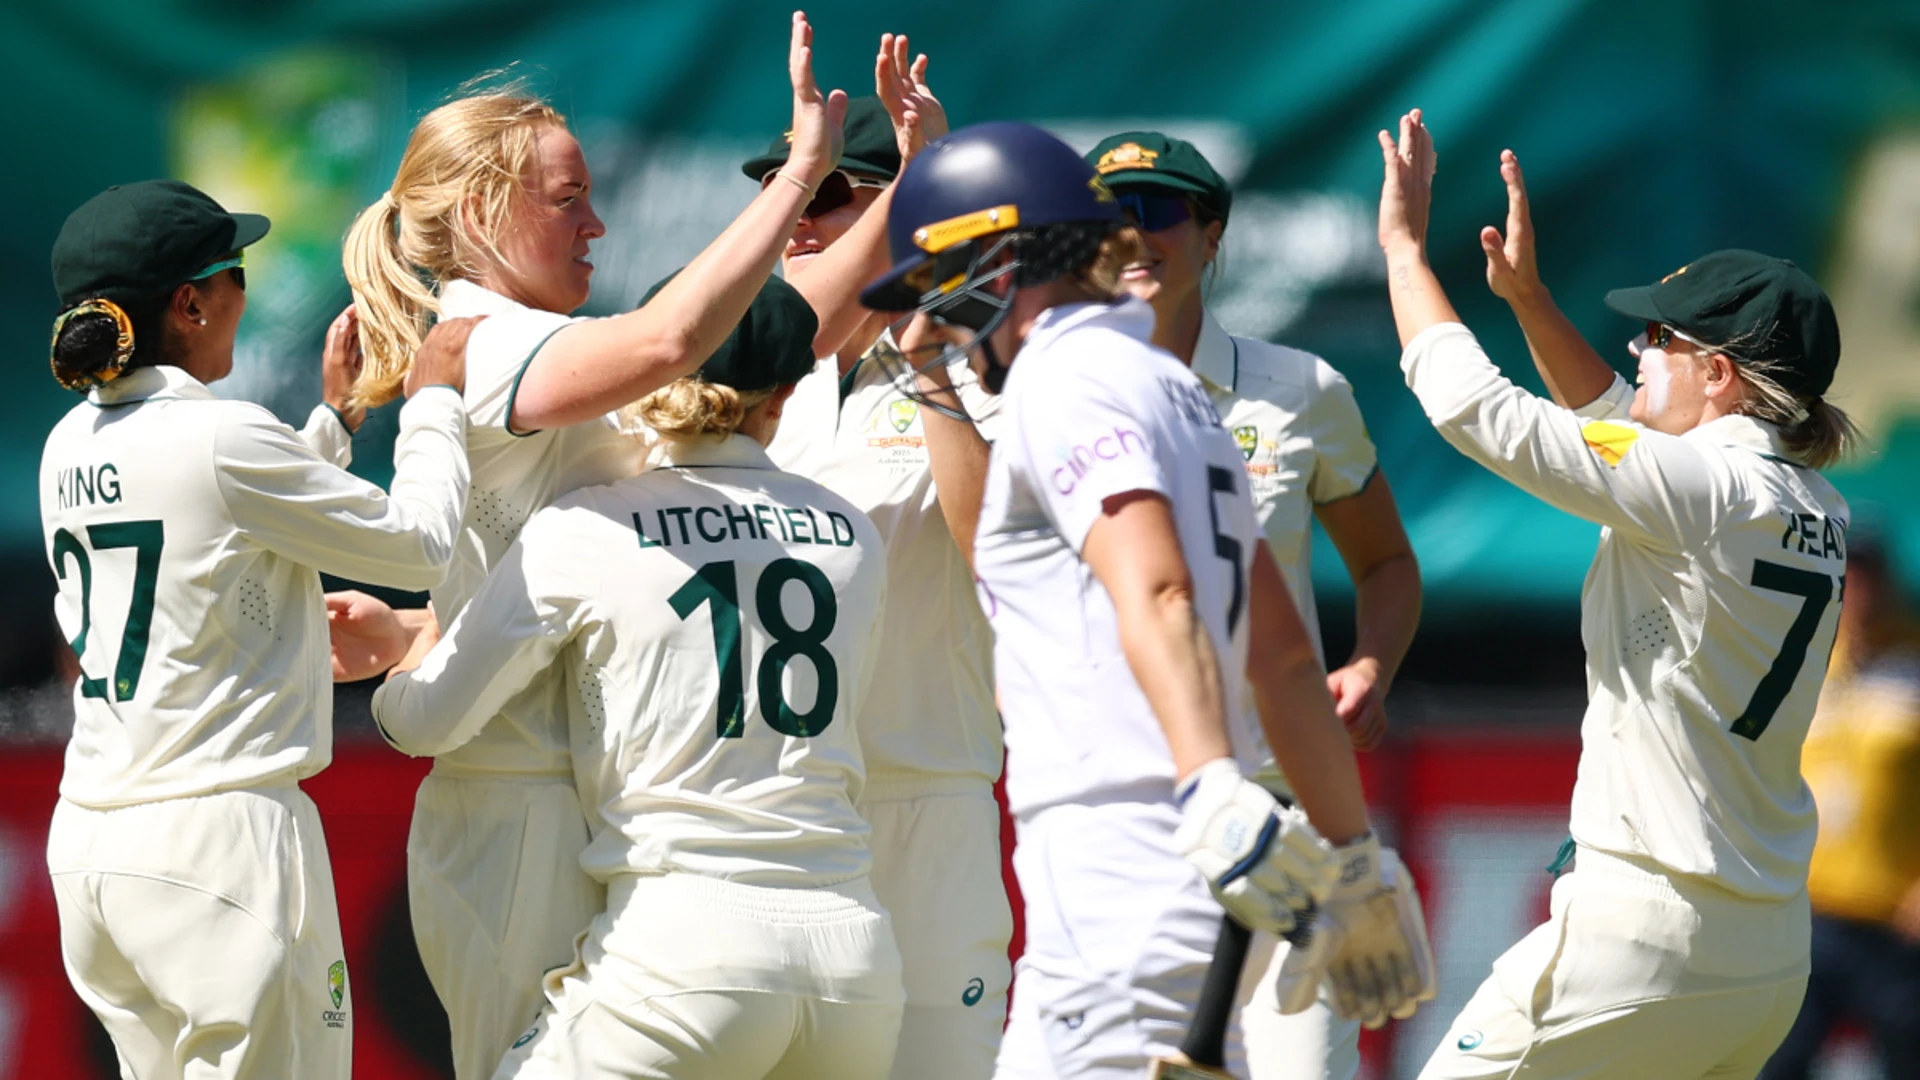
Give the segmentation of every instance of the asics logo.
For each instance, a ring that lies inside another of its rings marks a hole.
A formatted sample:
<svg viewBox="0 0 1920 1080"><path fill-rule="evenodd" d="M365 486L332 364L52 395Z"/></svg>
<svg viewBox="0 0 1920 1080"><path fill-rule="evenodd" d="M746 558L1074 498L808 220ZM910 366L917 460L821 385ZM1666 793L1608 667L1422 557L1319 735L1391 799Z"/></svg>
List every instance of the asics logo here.
<svg viewBox="0 0 1920 1080"><path fill-rule="evenodd" d="M984 981L980 978L976 977L969 980L960 998L964 1006L971 1007L977 1004L984 997Z"/></svg>

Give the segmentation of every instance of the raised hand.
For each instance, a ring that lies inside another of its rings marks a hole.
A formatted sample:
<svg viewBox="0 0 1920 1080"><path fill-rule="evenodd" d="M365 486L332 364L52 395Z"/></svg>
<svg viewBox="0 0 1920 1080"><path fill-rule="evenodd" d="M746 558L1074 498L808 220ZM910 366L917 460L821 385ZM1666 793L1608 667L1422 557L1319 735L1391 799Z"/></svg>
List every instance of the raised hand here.
<svg viewBox="0 0 1920 1080"><path fill-rule="evenodd" d="M1535 251L1535 242L1523 172L1515 154L1510 150L1503 150L1500 171L1508 196L1507 230L1504 238L1495 226L1484 227L1480 234L1481 245L1487 259L1487 278L1490 289L1498 296L1510 302L1527 298L1541 289Z"/></svg>
<svg viewBox="0 0 1920 1080"><path fill-rule="evenodd" d="M944 108L926 83L927 56L923 53L909 63L910 49L908 35L888 33L881 36L875 68L875 89L892 121L904 167L929 142L945 135L949 128Z"/></svg>
<svg viewBox="0 0 1920 1080"><path fill-rule="evenodd" d="M789 70L793 93L793 112L789 158L781 170L803 182L811 192L837 167L844 145L843 125L848 98L844 91L837 89L823 95L816 83L811 64L812 29L803 11L793 13L789 57Z"/></svg>
<svg viewBox="0 0 1920 1080"><path fill-rule="evenodd" d="M1430 213L1431 182L1437 166L1437 157L1430 133L1423 123L1421 109L1415 109L1400 118L1398 141L1385 131L1378 132L1378 138L1383 155L1384 175L1377 238L1384 249L1404 244L1424 249Z"/></svg>
<svg viewBox="0 0 1920 1080"><path fill-rule="evenodd" d="M330 325L325 335L322 362L322 387L323 401L337 412L349 432L356 430L364 418L365 410L350 405L351 392L363 369L364 357L361 347L356 308L350 303Z"/></svg>

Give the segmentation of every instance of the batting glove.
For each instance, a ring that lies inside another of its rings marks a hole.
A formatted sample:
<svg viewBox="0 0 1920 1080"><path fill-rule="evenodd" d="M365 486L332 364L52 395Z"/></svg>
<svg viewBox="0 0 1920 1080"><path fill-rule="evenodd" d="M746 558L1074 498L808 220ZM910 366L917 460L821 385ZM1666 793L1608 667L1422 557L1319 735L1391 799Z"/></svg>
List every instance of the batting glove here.
<svg viewBox="0 0 1920 1080"><path fill-rule="evenodd" d="M1293 928L1298 914L1329 894L1339 874L1331 848L1300 811L1281 807L1268 791L1244 778L1236 761L1221 757L1195 770L1175 791L1183 819L1174 837L1177 848L1199 869L1219 902L1246 927L1282 935Z"/></svg>
<svg viewBox="0 0 1920 1080"><path fill-rule="evenodd" d="M1359 1019L1368 1030L1382 1027L1388 1018L1407 1019L1437 992L1436 967L1418 894L1410 873L1392 849L1384 849L1372 834L1336 849L1340 879L1304 937L1295 934L1294 945L1282 965L1277 988L1281 1013L1292 1014L1306 1010L1318 997L1324 980L1333 1010L1344 1019Z"/></svg>

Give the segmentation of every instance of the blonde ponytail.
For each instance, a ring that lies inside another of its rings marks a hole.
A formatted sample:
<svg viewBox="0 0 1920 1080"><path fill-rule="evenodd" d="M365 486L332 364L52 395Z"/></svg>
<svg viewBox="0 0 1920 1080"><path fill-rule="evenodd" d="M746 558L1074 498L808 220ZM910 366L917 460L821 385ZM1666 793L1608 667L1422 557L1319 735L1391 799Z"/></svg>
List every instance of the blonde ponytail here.
<svg viewBox="0 0 1920 1080"><path fill-rule="evenodd" d="M1797 398L1770 373L1774 365L1764 361L1740 361L1733 365L1744 385L1738 412L1778 426L1783 445L1797 460L1817 470L1826 468L1855 453L1862 438L1861 432L1846 413L1819 397L1804 400Z"/></svg>
<svg viewBox="0 0 1920 1080"><path fill-rule="evenodd" d="M565 128L565 119L546 103L514 86L462 97L430 111L414 129L390 190L358 216L347 236L342 261L358 313L365 368L352 394L355 406L379 405L398 393L431 320L439 313L437 287L452 279L479 279L491 268L506 265L496 242L507 226L514 204L522 198L542 128Z"/></svg>
<svg viewBox="0 0 1920 1080"><path fill-rule="evenodd" d="M362 408L386 403L399 393L412 359L438 309L437 298L402 252L399 240L399 207L389 193L361 213L348 231L343 252L343 263L356 308L365 367L351 394L351 405Z"/></svg>
<svg viewBox="0 0 1920 1080"><path fill-rule="evenodd" d="M628 417L637 419L666 441L679 441L703 437L724 437L735 433L750 411L773 396L772 390L742 392L728 386L707 382L694 375L679 379L643 398L629 408Z"/></svg>

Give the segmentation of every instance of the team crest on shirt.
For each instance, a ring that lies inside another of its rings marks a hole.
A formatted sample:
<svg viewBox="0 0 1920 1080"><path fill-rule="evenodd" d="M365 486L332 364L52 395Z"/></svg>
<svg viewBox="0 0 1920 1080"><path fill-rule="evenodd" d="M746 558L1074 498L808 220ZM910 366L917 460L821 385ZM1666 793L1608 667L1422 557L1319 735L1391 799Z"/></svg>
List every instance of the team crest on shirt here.
<svg viewBox="0 0 1920 1080"><path fill-rule="evenodd" d="M888 407L888 417L895 431L905 433L912 424L918 413L918 405L910 399L903 398L891 402Z"/></svg>
<svg viewBox="0 0 1920 1080"><path fill-rule="evenodd" d="M1232 428L1232 434L1245 460L1250 463L1259 445L1258 430L1254 425L1244 425Z"/></svg>
<svg viewBox="0 0 1920 1080"><path fill-rule="evenodd" d="M329 1010L323 1010L323 1020L328 1028L344 1029L348 1014L342 1009L346 992L346 968L344 960L337 960L331 964L327 971L328 992L333 1008Z"/></svg>

